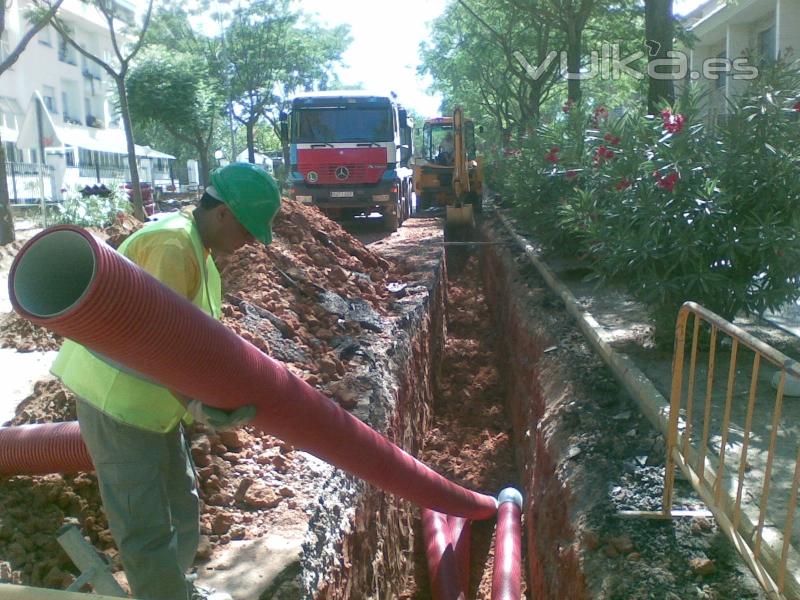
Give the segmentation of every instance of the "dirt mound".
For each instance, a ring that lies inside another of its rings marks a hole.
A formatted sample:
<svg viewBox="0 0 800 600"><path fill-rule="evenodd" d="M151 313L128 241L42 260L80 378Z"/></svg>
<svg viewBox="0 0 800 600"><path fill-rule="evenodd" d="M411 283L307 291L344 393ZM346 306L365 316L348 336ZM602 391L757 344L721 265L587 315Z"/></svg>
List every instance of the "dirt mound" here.
<svg viewBox="0 0 800 600"><path fill-rule="evenodd" d="M14 240L16 241L4 245L0 245L0 272L5 272L9 270L14 258L20 249L24 244L26 240Z"/></svg>
<svg viewBox="0 0 800 600"><path fill-rule="evenodd" d="M284 198L282 207L274 223L274 241L268 246L254 245L242 249L233 256L219 261L225 293L223 322L242 337L282 362L313 385L330 384L344 377L347 357L363 351L356 340L363 331L382 332L385 328L384 318L391 296L386 284L403 279L392 266L314 208ZM341 390L336 397L343 399L347 394Z"/></svg>
<svg viewBox="0 0 800 600"><path fill-rule="evenodd" d="M116 249L121 245L123 241L133 233L145 225L129 214L119 213L114 223L110 226L97 233L111 246Z"/></svg>
<svg viewBox="0 0 800 600"><path fill-rule="evenodd" d="M33 324L29 321L20 317L15 313L11 313L0 319L0 348L14 348L20 352L25 352L59 350L64 338L46 329Z"/></svg>
<svg viewBox="0 0 800 600"><path fill-rule="evenodd" d="M56 379L38 381L34 386L33 393L20 403L16 410L16 416L10 421L10 425L14 426L27 424L72 421L77 418L75 407L74 394L65 387Z"/></svg>
<svg viewBox="0 0 800 600"><path fill-rule="evenodd" d="M348 387L348 361L370 358L368 348L358 340L362 332L388 332L385 319L391 294L385 289L388 282L402 280L394 267L314 209L286 199L274 224L274 240L270 246L249 246L219 261L225 295L223 323L348 408L355 392ZM233 540L261 538L268 532L299 526L307 521L305 511L317 492L310 480L304 457L277 438L247 429L217 434L198 425L190 429L191 447L197 468L203 504L199 560L211 556L215 547ZM79 574L54 541L54 534L65 520L74 519L95 546L111 557L116 570L122 569L102 511L94 475L84 474L78 476L16 477L0 479L0 580L59 589L68 586ZM75 420L74 398L58 381L39 382L33 394L20 405L13 424ZM116 246L136 229L136 223L119 223L101 233ZM39 343L40 332L15 322L9 329L19 333L16 346ZM31 505L44 516L34 524L30 518Z"/></svg>

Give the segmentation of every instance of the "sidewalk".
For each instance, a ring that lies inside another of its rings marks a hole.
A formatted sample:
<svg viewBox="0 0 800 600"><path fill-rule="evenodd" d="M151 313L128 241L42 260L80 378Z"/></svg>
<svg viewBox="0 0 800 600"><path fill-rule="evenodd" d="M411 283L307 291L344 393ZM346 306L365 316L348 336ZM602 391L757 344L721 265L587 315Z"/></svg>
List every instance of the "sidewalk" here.
<svg viewBox="0 0 800 600"><path fill-rule="evenodd" d="M49 376L49 368L57 352L42 352L20 353L13 349L7 348L0 348L0 381L2 381L2 393L0 393L0 426L12 419L18 404L33 392L34 383ZM9 299L8 282L8 276L11 263L4 261L0 264L0 323L13 310ZM26 241L41 230L30 227L16 232L18 242Z"/></svg>

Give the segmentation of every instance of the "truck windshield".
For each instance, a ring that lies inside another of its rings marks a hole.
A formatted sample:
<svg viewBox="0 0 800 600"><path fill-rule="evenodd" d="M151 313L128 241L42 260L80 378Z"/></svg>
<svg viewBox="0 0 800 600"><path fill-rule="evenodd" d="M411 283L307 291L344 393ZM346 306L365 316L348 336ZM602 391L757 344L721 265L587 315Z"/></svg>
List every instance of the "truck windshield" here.
<svg viewBox="0 0 800 600"><path fill-rule="evenodd" d="M341 106L339 107L328 107L295 109L292 116L293 141L298 143L374 142L388 142L394 140L392 114L389 107Z"/></svg>

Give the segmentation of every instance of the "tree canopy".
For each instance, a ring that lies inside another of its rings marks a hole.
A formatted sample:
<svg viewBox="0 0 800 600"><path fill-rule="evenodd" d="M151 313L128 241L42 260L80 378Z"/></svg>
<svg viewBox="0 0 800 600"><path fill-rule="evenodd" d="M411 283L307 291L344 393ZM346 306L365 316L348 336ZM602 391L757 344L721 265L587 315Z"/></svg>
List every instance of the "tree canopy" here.
<svg viewBox="0 0 800 600"><path fill-rule="evenodd" d="M142 125L158 125L176 139L189 145L197 151L201 169L201 183L205 184L210 168L214 135L220 123L225 100L217 79L210 75L207 64L192 55L158 46L153 46L145 50L128 76L128 93L131 116L136 123Z"/></svg>

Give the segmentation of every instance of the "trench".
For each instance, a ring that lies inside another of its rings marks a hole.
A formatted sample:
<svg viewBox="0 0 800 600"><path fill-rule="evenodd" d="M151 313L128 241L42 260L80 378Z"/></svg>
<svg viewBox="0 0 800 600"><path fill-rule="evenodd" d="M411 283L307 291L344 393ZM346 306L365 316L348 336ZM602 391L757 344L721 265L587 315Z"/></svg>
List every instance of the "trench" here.
<svg viewBox="0 0 800 600"><path fill-rule="evenodd" d="M495 495L508 485L523 491L528 509L523 518L523 598L581 598L585 592L577 554L560 551L551 555L547 546L557 546L572 535L569 508L556 475L551 452L541 444L531 443L530 433L544 415L542 385L550 393L570 388L568 373L551 371L543 375L540 368L544 346L550 342L556 322L531 322L525 301L529 282L518 279L520 264L500 245L487 244L486 230L473 232L471 239L483 243L472 246L449 246L446 251L445 341L431 405L431 416L424 437L420 458L439 472L466 487ZM490 598L495 544L495 521L472 522L471 575L468 598ZM432 598L419 518L415 519L415 558L409 583L401 596L412 600ZM548 302L552 301L545 289L533 289ZM540 489L533 490L533 479Z"/></svg>
<svg viewBox="0 0 800 600"><path fill-rule="evenodd" d="M592 349L555 295L491 216L474 235L481 245L448 247L443 278L443 302L431 304L434 316L438 307L444 310L440 356L434 349L426 354L433 390L420 425L419 458L461 486L495 495L505 486L515 486L524 494L522 556L523 598L548 600L678 598L761 598L765 597L712 520L668 522L630 521L618 518L616 510L635 508L650 510L659 508L663 476L663 441ZM406 600L424 600L432 597L424 552L419 508L406 506L413 518L413 557L395 594L354 593L352 597L396 597ZM473 522L469 598L490 599L495 521ZM701 508L688 483L678 482L676 506ZM714 564L708 573L698 570L697 564ZM437 326L428 331L436 348Z"/></svg>
<svg viewBox="0 0 800 600"><path fill-rule="evenodd" d="M495 495L508 486L519 488L520 484L514 454L511 419L505 404L507 392L501 358L501 347L495 334L481 280L479 254L464 249L450 248L448 259L446 338L433 401L431 422L424 438L422 460L442 474L466 487ZM486 598L490 597L494 546L494 520L472 522L470 597ZM418 542L416 549L414 589L408 594L410 598L430 598L430 586L423 550ZM414 539L423 539L418 520Z"/></svg>

